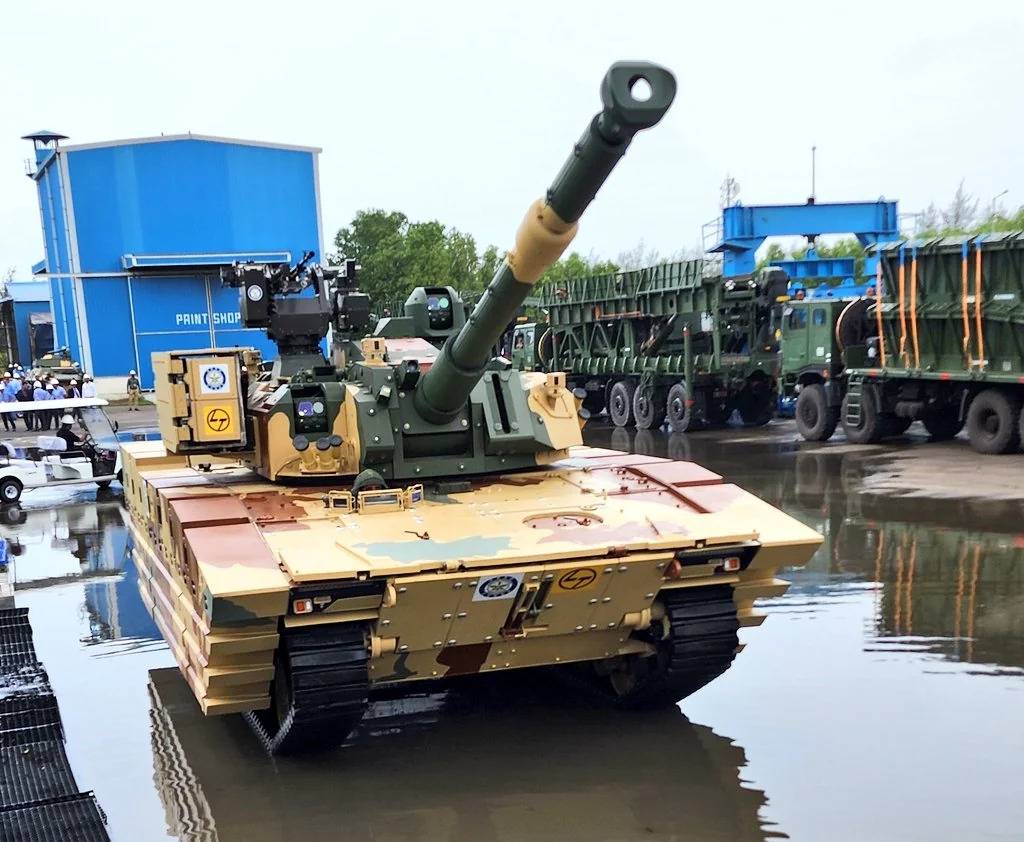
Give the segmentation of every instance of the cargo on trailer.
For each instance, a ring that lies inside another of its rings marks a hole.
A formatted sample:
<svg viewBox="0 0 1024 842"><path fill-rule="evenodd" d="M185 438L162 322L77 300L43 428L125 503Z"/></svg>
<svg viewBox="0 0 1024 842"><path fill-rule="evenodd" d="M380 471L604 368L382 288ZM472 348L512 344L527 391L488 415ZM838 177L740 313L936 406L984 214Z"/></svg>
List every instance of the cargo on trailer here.
<svg viewBox="0 0 1024 842"><path fill-rule="evenodd" d="M584 407L593 415L606 409L614 425L649 429L667 422L675 433L724 424L736 409L745 423L759 426L771 420L776 400L778 369L777 328L781 302L785 297L789 277L779 269L723 280L718 262L692 260L546 285L540 299L550 321L546 329L529 324L514 328L513 355L528 366L532 361L546 370L566 371L571 386L585 390ZM536 355L526 351L531 333L537 343Z"/></svg>

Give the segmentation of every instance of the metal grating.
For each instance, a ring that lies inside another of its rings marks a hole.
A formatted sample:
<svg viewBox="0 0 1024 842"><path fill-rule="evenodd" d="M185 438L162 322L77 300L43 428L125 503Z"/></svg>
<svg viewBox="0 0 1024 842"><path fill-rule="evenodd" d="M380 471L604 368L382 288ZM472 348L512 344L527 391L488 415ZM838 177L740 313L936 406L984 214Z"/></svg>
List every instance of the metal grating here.
<svg viewBox="0 0 1024 842"><path fill-rule="evenodd" d="M89 792L15 808L0 812L0 838L7 842L109 842L109 836L106 830L104 817L93 794Z"/></svg>
<svg viewBox="0 0 1024 842"><path fill-rule="evenodd" d="M6 842L109 842L105 819L92 793L79 793L64 747L64 735L57 702L42 664L37 660L27 608L0 610L0 840Z"/></svg>
<svg viewBox="0 0 1024 842"><path fill-rule="evenodd" d="M77 788L61 739L51 739L45 741L0 748L0 810L58 798L64 798L77 794Z"/></svg>

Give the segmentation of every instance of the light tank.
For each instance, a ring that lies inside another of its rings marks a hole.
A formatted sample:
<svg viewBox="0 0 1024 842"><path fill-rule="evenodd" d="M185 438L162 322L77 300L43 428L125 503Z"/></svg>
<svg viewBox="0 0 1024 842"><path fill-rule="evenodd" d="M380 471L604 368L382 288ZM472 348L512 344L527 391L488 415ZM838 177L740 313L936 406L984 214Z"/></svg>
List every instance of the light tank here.
<svg viewBox="0 0 1024 842"><path fill-rule="evenodd" d="M369 299L358 290L354 260L339 267L239 265L226 273L225 282L239 288L244 323L265 327L281 353L268 372L252 349L214 349L153 355L162 440L124 446L124 481L141 593L205 714L243 713L272 753L339 745L359 720L372 696L424 691L509 670L533 669L539 682L565 678L626 708L674 703L727 670L739 648L737 629L761 622L752 602L785 591L776 569L805 562L821 541L817 533L709 471L691 463L582 446L583 396L567 390L563 373L519 372L491 350L534 284L572 240L579 219L637 132L659 122L675 95L675 78L665 69L645 62L613 64L600 87L603 103L543 199L531 206L500 269L469 315L451 288L415 289L402 315L373 324ZM332 341L326 357L320 347L329 327Z"/></svg>

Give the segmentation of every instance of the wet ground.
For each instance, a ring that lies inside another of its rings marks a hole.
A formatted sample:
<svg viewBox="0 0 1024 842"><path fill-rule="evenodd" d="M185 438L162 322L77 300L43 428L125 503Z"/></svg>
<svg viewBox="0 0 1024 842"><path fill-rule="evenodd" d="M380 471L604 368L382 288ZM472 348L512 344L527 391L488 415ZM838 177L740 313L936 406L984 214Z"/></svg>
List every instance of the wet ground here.
<svg viewBox="0 0 1024 842"><path fill-rule="evenodd" d="M434 839L1020 839L1024 820L1024 490L1024 457L977 457L960 441L936 446L912 435L894 447L853 448L840 441L823 446L798 445L791 422L774 422L769 428L678 436L587 427L590 443L699 461L820 530L826 541L807 568L784 574L794 583L787 596L766 602L766 624L740 634L747 646L730 671L671 712L617 714L517 680L498 686L489 694L429 697L376 705L349 747L313 761L267 760L238 718L203 719L138 597L116 495L96 496L92 489L34 492L0 527L12 545L17 605L30 607L37 649L59 698L73 770L82 789L95 789L115 840L280 840L300 837L391 840Z"/></svg>

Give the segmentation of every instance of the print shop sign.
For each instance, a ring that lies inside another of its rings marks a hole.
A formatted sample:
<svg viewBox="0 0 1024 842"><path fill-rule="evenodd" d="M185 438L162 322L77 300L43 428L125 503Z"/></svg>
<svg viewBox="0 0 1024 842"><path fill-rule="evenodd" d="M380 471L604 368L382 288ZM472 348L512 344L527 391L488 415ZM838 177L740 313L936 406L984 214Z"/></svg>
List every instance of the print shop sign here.
<svg viewBox="0 0 1024 842"><path fill-rule="evenodd" d="M212 322L213 327L236 327L240 325L241 316L240 312L215 312L211 314L207 312L179 312L175 314L175 327L208 328Z"/></svg>

